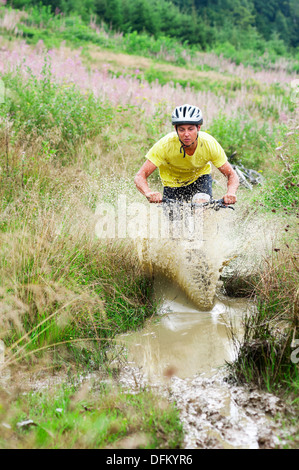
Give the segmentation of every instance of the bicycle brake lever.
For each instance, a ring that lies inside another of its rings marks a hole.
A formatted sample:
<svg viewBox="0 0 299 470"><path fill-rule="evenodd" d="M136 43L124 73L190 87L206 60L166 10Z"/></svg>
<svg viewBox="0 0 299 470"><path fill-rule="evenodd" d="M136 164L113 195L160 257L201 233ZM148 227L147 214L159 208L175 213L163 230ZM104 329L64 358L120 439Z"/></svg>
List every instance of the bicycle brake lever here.
<svg viewBox="0 0 299 470"><path fill-rule="evenodd" d="M218 199L215 209L217 211L221 208L229 208L233 210L235 210L235 208L229 205L227 205L224 203L224 199L223 198L219 200Z"/></svg>

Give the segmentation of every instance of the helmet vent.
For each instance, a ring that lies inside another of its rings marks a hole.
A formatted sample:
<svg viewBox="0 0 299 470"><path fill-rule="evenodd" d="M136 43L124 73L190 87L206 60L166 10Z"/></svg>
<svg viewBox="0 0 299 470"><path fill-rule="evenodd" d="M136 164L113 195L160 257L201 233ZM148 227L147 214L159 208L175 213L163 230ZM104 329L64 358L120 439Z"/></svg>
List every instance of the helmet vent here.
<svg viewBox="0 0 299 470"><path fill-rule="evenodd" d="M193 106L188 104L184 104L184 105L176 107L172 114L172 124L174 125L183 124L187 124L202 125L203 121L201 110L196 106Z"/></svg>

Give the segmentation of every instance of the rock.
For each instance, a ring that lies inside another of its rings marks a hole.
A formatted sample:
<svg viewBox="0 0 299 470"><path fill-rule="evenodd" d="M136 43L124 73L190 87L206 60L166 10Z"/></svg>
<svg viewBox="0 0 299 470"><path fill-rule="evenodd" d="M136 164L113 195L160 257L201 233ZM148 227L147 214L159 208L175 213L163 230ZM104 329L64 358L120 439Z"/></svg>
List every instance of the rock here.
<svg viewBox="0 0 299 470"><path fill-rule="evenodd" d="M24 428L26 429L30 427L31 426L37 426L37 425L33 420L29 419L30 420L25 420L17 423L17 427L20 428Z"/></svg>

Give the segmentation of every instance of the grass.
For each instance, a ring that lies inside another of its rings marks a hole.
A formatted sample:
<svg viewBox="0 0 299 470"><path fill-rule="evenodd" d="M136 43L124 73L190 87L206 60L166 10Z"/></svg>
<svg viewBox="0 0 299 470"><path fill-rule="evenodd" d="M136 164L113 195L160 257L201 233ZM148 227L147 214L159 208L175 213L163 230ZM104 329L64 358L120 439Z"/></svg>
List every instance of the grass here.
<svg viewBox="0 0 299 470"><path fill-rule="evenodd" d="M103 179L92 167L95 157L91 158L90 144L98 146L97 139L104 145L111 147L111 131L107 142L101 132L111 123L111 116L116 113L108 105L104 108L92 95L83 94L74 86L59 87L53 82L50 70L46 63L39 80L29 72L26 82L20 73L6 75L5 80L14 96L18 95L18 100L7 99L1 109L2 121L0 142L2 150L1 166L4 170L1 175L1 246L0 267L1 289L1 337L10 349L12 362L34 351L42 351L56 344L67 350L81 366L89 367L92 362L93 367L104 362L107 343L119 333L140 327L144 319L153 312L150 299L152 281L143 276L129 243L102 243L95 235L95 209L98 201L111 193L111 185L104 188ZM88 167L87 171L82 171L82 165ZM101 161L101 171L105 167Z"/></svg>
<svg viewBox="0 0 299 470"><path fill-rule="evenodd" d="M255 268L254 273L246 279L242 289L250 293L256 304L255 314L246 315L244 319L244 336L241 341L235 337L237 356L236 361L230 365L231 374L238 383L252 383L269 391L288 396L297 407L296 396L298 392L299 376L298 362L295 353L295 349L298 339L298 323L299 319L298 300L298 290L299 272L297 243L298 207L298 128L292 128L276 149L276 158L271 177L261 189L251 199L249 204L259 208L260 217L264 217L270 213L277 219L277 239L273 243L271 251L261 260L260 266Z"/></svg>
<svg viewBox="0 0 299 470"><path fill-rule="evenodd" d="M241 340L233 336L237 354L236 360L228 365L231 375L239 384L252 383L263 389L283 395L288 395L295 405L298 391L299 377L298 363L294 350L297 344L299 315L298 306L298 283L299 273L298 258L295 251L296 243L288 240L288 244L280 244L273 248L272 255L264 258L264 263L251 279L251 292L256 305L255 312L244 316L244 334Z"/></svg>
<svg viewBox="0 0 299 470"><path fill-rule="evenodd" d="M5 424L1 429L0 445L2 449L12 448L19 449L26 449L30 448L39 449L108 449L139 449L174 449L181 448L183 436L182 427L180 423L178 414L173 405L147 391L141 391L136 394L131 394L105 384L96 385L86 381L81 386L69 383L44 392L32 392L12 398L2 393L2 405L0 409L1 422Z"/></svg>
<svg viewBox="0 0 299 470"><path fill-rule="evenodd" d="M267 208L274 212L277 210L284 210L285 216L292 215L298 216L298 189L299 185L298 174L298 162L299 152L298 137L299 131L298 126L293 126L283 137L275 150L276 160L276 164L279 170L273 173L271 179L261 194L264 203Z"/></svg>
<svg viewBox="0 0 299 470"><path fill-rule="evenodd" d="M151 311L149 296L151 289L150 281L143 278L128 249L117 245L103 246L94 235L92 222L93 218L91 211L82 211L79 219L79 209L73 216L63 207L67 204L75 203L75 199L61 199L54 209L44 204L42 209L37 205L42 203L36 199L32 205L26 200L23 207L19 204L19 217L22 216L22 229L15 230L15 226L21 222L19 218L10 219L1 235L2 247L0 267L2 291L2 316L1 321L2 337L18 356L23 349L19 346L26 344L26 349L31 351L52 344L71 341L71 348L74 353L77 348L75 341L84 338L88 343L101 342L95 346L104 352L107 341L126 329L139 327ZM88 365L88 347L81 354L80 362ZM9 251L11 262L7 265L7 255ZM89 351L94 355L94 347ZM18 351L14 350L17 342ZM35 217L30 216L31 210ZM23 338L20 345L19 337Z"/></svg>
<svg viewBox="0 0 299 470"><path fill-rule="evenodd" d="M62 86L53 82L51 67L46 58L39 78L27 68L27 76L20 72L16 74L8 73L3 77L5 88L9 90L9 96L5 96L5 100L1 108L1 115L6 121L7 126L6 133L13 123L14 138L21 137L23 144L23 160L26 160L26 150L34 141L35 145L39 141L44 160L50 160L53 164L57 158L61 164L66 156L74 158L78 147L83 140L97 135L102 127L107 124L112 117L112 110L110 113L107 105L104 109L91 93L80 94L74 85L67 83Z"/></svg>

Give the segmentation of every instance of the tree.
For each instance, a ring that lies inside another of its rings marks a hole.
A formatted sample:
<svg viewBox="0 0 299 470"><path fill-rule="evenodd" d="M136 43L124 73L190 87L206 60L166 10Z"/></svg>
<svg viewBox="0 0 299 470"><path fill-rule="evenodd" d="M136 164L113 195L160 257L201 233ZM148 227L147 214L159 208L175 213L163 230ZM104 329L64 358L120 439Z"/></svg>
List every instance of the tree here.
<svg viewBox="0 0 299 470"><path fill-rule="evenodd" d="M275 21L275 29L278 34L280 38L288 44L289 44L290 40L290 36L289 32L286 18L284 16L281 11L277 11Z"/></svg>

